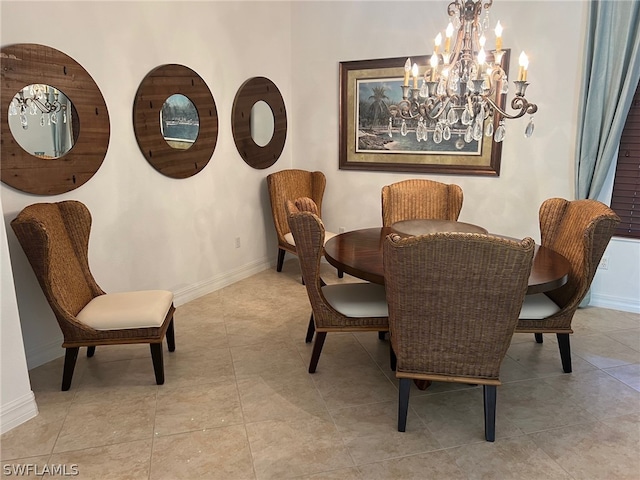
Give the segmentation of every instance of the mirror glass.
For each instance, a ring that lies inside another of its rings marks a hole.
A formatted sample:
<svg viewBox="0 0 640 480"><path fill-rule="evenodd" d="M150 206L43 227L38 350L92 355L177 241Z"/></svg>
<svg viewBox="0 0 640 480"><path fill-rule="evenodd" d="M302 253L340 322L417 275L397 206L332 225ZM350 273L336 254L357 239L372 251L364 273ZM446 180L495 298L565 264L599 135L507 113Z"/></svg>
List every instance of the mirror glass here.
<svg viewBox="0 0 640 480"><path fill-rule="evenodd" d="M196 108L189 98L181 94L173 94L165 101L160 112L160 122L161 132L164 139L172 148L182 150L189 149L195 142L198 136L199 130L199 116Z"/></svg>
<svg viewBox="0 0 640 480"><path fill-rule="evenodd" d="M62 157L71 150L79 135L79 125L77 121L77 115L73 115L74 108L69 99L59 90L49 85L41 84L31 84L16 93L9 105L8 120L10 130L17 143L28 153L43 159L54 159Z"/></svg>
<svg viewBox="0 0 640 480"><path fill-rule="evenodd" d="M261 100L253 104L251 111L251 136L253 140L258 146L263 147L270 142L274 132L274 116L270 106L265 101Z"/></svg>

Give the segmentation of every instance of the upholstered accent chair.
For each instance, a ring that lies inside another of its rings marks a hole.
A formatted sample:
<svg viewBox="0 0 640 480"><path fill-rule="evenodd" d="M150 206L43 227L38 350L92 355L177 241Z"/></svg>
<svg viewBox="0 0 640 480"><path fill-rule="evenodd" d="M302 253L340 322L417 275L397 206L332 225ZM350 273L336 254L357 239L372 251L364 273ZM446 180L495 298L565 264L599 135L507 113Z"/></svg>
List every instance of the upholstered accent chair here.
<svg viewBox="0 0 640 480"><path fill-rule="evenodd" d="M484 397L485 439L494 442L497 386L501 384L499 377L500 366L510 344L527 289L535 245L531 238L515 241L486 235L465 233L438 233L427 235L404 238L394 234L388 236L383 244L385 285L389 311L389 327L391 346L391 366L399 380L398 431L405 432L411 380L452 382L483 385Z"/></svg>
<svg viewBox="0 0 640 480"><path fill-rule="evenodd" d="M290 199L286 204L289 226L295 239L304 282L310 302L316 335L308 373L314 373L328 332L367 331L383 332L388 330L387 306L385 296L385 290L383 286L366 282L326 285L320 275L320 263L322 258L325 233L324 226L319 216L309 211L301 211ZM307 342L314 333L310 325L307 336ZM304 201L299 199L298 204L302 206Z"/></svg>
<svg viewBox="0 0 640 480"><path fill-rule="evenodd" d="M38 203L25 207L10 224L18 239L63 333L63 346L66 350L61 390L69 390L80 346L88 347L87 356L92 357L97 346L107 345L149 343L157 385L164 384L164 371L162 342L166 335L169 351L175 351L173 319L174 309L172 292L163 290L135 291L107 294L97 284L90 270L88 259L88 247L91 224L91 216L87 207L80 202L71 200L55 203Z"/></svg>
<svg viewBox="0 0 640 480"><path fill-rule="evenodd" d="M384 186L381 193L383 226L390 226L394 223L405 220L428 219L435 219L457 221L463 204L463 192L460 186L453 184L447 184L425 179L410 179Z"/></svg>
<svg viewBox="0 0 640 480"><path fill-rule="evenodd" d="M278 242L278 253L276 271L281 272L286 252L297 254L295 241L288 224L285 206L287 199L293 202L296 198L307 197L314 202L317 208L317 216L321 218L322 204L326 182L326 176L318 170L313 172L299 169L288 169L272 173L267 176L267 182L274 224ZM334 236L336 233L325 232L325 241Z"/></svg>
<svg viewBox="0 0 640 480"><path fill-rule="evenodd" d="M587 199L570 201L562 198L549 198L542 203L539 213L541 244L560 253L568 259L571 265L568 281L564 286L552 291L526 296L516 331L534 333L537 343L543 343L543 333L556 333L564 373L572 372L569 335L573 332L571 325L574 314L588 292L600 261L620 219L613 210L599 201Z"/></svg>

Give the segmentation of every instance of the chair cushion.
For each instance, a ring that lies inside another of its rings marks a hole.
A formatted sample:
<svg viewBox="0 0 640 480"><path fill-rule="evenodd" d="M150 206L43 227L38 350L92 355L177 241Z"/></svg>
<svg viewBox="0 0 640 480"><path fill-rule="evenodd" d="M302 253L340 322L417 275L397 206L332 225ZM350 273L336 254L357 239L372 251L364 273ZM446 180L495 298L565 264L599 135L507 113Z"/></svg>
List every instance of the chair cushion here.
<svg viewBox="0 0 640 480"><path fill-rule="evenodd" d="M526 295L520 314L519 318L533 320L546 318L556 313L561 310L559 306L554 303L550 298L543 293L538 293L540 294Z"/></svg>
<svg viewBox="0 0 640 480"><path fill-rule="evenodd" d="M284 235L284 239L291 245L295 246L295 242L293 236L291 232L288 233ZM324 243L325 243L331 238L337 235L338 234L326 231L325 232L325 236Z"/></svg>
<svg viewBox="0 0 640 480"><path fill-rule="evenodd" d="M366 317L388 317L388 309L385 290L384 286L370 283L345 283L343 284L326 285L322 287L322 291L328 303L337 311L346 316L359 318Z"/></svg>
<svg viewBox="0 0 640 480"><path fill-rule="evenodd" d="M101 295L92 299L76 316L79 321L97 330L107 330L157 327L161 326L173 301L173 293L165 290L147 290L107 294Z"/></svg>

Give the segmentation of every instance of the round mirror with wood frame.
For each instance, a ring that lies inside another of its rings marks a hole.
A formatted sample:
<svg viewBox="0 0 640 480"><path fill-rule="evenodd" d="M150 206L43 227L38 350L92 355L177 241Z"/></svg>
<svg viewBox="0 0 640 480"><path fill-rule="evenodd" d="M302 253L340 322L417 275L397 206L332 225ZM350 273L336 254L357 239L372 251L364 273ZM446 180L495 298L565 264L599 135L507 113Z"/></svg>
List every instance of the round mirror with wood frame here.
<svg viewBox="0 0 640 480"><path fill-rule="evenodd" d="M37 44L14 44L0 49L0 70L1 148L2 159L0 166L2 182L23 192L42 195L55 195L70 191L84 184L97 172L105 158L110 138L110 127L108 111L102 94L94 80L82 66L69 56L53 48ZM26 151L12 135L8 120L8 112L16 94L29 85L48 85L64 93L72 105L78 128L72 148L58 158L44 158Z"/></svg>
<svg viewBox="0 0 640 480"><path fill-rule="evenodd" d="M181 179L195 175L207 165L211 158L216 145L218 133L218 117L214 99L204 80L195 72L187 67L176 64L166 64L156 68L147 75L139 86L135 99L133 113L134 132L139 146L147 161L159 172L169 177ZM197 109L198 132L195 140L188 149L173 148L166 140L161 129L161 111L167 99L177 94L186 97Z"/></svg>
<svg viewBox="0 0 640 480"><path fill-rule="evenodd" d="M287 129L287 116L283 97L274 83L266 77L253 77L242 84L235 97L232 110L232 127L233 137L238 151L245 162L250 166L257 169L264 169L269 167L277 161L283 151L286 139ZM274 119L273 134L269 142L263 146L258 145L252 136L251 117L252 108L258 101L264 101L271 109Z"/></svg>

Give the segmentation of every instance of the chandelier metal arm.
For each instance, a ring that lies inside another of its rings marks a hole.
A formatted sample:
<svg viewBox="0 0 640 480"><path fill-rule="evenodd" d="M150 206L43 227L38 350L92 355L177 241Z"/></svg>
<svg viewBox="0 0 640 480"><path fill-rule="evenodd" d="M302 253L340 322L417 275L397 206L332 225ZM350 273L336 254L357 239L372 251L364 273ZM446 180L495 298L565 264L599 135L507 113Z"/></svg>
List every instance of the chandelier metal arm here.
<svg viewBox="0 0 640 480"><path fill-rule="evenodd" d="M496 104L494 100L488 97L484 99L492 106L492 108L496 111L503 117L509 119L516 119L521 117L527 114L533 114L537 112L537 105L529 102L523 97L516 96L512 100L511 104L511 108L515 110L520 110L515 114L510 114Z"/></svg>

